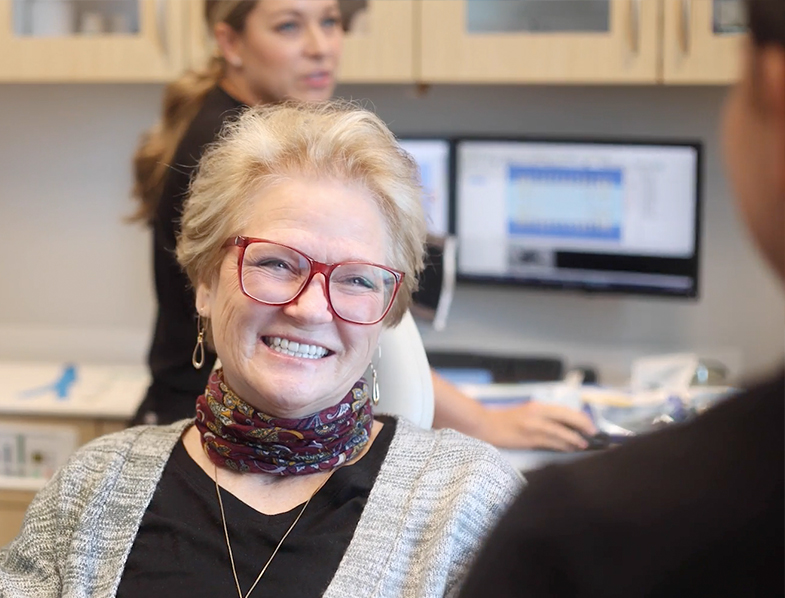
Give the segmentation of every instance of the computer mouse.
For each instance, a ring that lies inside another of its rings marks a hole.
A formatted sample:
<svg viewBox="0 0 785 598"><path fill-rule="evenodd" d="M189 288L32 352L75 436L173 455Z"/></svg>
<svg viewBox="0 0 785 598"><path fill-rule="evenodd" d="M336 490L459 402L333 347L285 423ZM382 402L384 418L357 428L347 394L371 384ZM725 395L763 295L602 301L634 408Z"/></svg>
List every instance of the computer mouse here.
<svg viewBox="0 0 785 598"><path fill-rule="evenodd" d="M597 433L593 435L580 434L587 441L588 445L584 450L600 450L608 448L611 444L610 436L606 433L602 432Z"/></svg>

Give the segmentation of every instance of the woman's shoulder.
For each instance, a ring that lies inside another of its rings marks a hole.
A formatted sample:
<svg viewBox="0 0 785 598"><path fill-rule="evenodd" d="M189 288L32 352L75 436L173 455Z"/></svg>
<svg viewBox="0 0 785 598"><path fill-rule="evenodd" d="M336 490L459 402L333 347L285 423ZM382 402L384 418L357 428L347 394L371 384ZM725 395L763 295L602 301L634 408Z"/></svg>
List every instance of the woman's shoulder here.
<svg viewBox="0 0 785 598"><path fill-rule="evenodd" d="M220 87L216 86L207 95L201 107L191 122L181 140L175 155L176 165L181 166L195 166L207 146L215 141L226 122L236 117L243 110L243 105L224 92Z"/></svg>
<svg viewBox="0 0 785 598"><path fill-rule="evenodd" d="M411 558L411 564L416 570L427 560L428 576L437 569L457 577L468 563L483 539L520 491L524 481L495 448L483 442L451 430L430 430L421 428L403 418L397 418L396 431L384 464L378 475L368 502L368 521L373 520L374 535L385 537L398 534L389 541L394 542L397 559Z"/></svg>
<svg viewBox="0 0 785 598"><path fill-rule="evenodd" d="M431 446L434 451L441 452L456 452L466 460L473 461L477 459L496 462L500 460L506 462L496 448L488 443L452 429L429 429L423 428L403 418L397 417L396 436L404 442Z"/></svg>
<svg viewBox="0 0 785 598"><path fill-rule="evenodd" d="M88 470L99 475L115 463L132 459L159 458L166 459L182 433L189 424L187 419L165 426L138 426L102 436L92 440L81 447L70 457L63 470L66 474L80 474L81 470Z"/></svg>
<svg viewBox="0 0 785 598"><path fill-rule="evenodd" d="M485 442L450 429L424 429L402 418L397 418L396 434L390 450L394 459L398 457L406 459L410 465L415 461L421 461L426 474L441 477L450 477L457 480L481 479L502 487L518 489L524 479L501 454L496 448Z"/></svg>

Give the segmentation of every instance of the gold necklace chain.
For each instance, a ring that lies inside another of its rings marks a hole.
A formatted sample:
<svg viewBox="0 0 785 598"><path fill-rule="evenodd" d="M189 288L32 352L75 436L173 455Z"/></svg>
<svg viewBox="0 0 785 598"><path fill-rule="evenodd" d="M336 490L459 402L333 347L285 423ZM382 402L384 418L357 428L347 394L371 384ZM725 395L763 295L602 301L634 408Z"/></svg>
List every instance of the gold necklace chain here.
<svg viewBox="0 0 785 598"><path fill-rule="evenodd" d="M232 551L220 489L217 478L217 467L214 463L214 479L224 533L234 579L239 598L248 598L259 582L279 550L283 543L300 519L312 499L324 485L331 476L330 475L318 486L305 503L297 516L279 542L271 555L262 568L259 574L247 593L243 595L240 586Z"/></svg>

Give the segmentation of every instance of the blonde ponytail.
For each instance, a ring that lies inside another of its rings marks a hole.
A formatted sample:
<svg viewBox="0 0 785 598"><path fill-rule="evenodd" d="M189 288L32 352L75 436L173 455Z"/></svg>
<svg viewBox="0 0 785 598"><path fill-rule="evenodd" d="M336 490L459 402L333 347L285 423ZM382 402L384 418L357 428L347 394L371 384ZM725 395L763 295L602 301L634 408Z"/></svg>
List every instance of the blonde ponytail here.
<svg viewBox="0 0 785 598"><path fill-rule="evenodd" d="M166 87L163 102L163 116L157 124L144 134L133 158L134 182L132 194L139 202L138 210L131 216L131 221L152 222L174 154L185 133L201 107L208 92L220 81L223 72L222 59L216 57L211 59L206 69L199 71L189 71Z"/></svg>

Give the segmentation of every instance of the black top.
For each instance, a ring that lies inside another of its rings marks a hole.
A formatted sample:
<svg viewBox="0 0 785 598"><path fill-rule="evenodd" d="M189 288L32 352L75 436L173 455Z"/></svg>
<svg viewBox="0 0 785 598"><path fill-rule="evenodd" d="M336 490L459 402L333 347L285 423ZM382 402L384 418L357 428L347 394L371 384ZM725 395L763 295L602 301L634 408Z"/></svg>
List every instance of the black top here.
<svg viewBox="0 0 785 598"><path fill-rule="evenodd" d="M785 376L780 377L713 408L692 423L658 432L570 465L549 467L529 475L529 484L494 531L476 563L460 595L464 598L495 596L556 597L634 597L713 596L766 597L783 596L784 540L785 534L783 480Z"/></svg>
<svg viewBox="0 0 785 598"><path fill-rule="evenodd" d="M216 356L207 351L204 367L196 371L191 363L197 332L194 293L187 277L178 264L175 256L176 236L179 230L179 221L191 178L206 147L215 140L224 124L238 115L244 105L230 96L218 86L206 94L203 104L181 141L173 159L173 164L165 183L154 219L153 250L155 285L158 308L154 336L148 355L148 362L152 376L152 383L135 421L140 422L146 412L156 412L158 423L168 423L195 414L195 399L203 392Z"/></svg>
<svg viewBox="0 0 785 598"><path fill-rule="evenodd" d="M152 500L144 515L126 564L117 594L118 598L161 596L187 596L191 598L208 598L237 596L237 592L229 559L214 482L189 456L183 444L178 442L164 470ZM333 577L353 535L377 475L385 458L394 434L396 422L392 417L379 416L384 426L365 456L353 465L338 469L315 496L273 560L253 594L261 596L312 597L322 596ZM285 513L271 516L259 513L222 488L221 493L232 550L242 591L246 593L279 542L302 509L302 504Z"/></svg>

